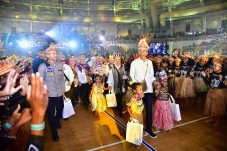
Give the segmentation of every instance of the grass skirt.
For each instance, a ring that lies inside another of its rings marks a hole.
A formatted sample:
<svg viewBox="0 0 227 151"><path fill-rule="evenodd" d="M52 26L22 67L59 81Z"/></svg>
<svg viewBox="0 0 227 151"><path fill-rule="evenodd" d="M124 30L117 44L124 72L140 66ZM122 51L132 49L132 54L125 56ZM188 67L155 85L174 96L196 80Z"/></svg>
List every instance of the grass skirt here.
<svg viewBox="0 0 227 151"><path fill-rule="evenodd" d="M103 112L106 110L107 106L105 96L102 94L93 94L92 97L92 108L91 106L92 111Z"/></svg>
<svg viewBox="0 0 227 151"><path fill-rule="evenodd" d="M153 126L159 129L161 129L165 131L167 131L173 128L173 116L171 111L170 102L171 101L161 101L157 100L155 103L153 118Z"/></svg>
<svg viewBox="0 0 227 151"><path fill-rule="evenodd" d="M195 93L194 84L192 79L188 77L186 78L180 77L177 83L176 84L175 94L175 98L191 98L195 97Z"/></svg>
<svg viewBox="0 0 227 151"><path fill-rule="evenodd" d="M206 93L208 91L208 87L204 81L203 78L194 78L194 83L196 92L199 93Z"/></svg>
<svg viewBox="0 0 227 151"><path fill-rule="evenodd" d="M225 89L212 89L210 88L207 94L207 96L205 104L205 108L204 112L206 116L207 115L211 117L220 116L220 115L224 115L226 111L226 107L225 94Z"/></svg>
<svg viewBox="0 0 227 151"><path fill-rule="evenodd" d="M179 77L175 77L174 79L175 83L175 98L179 98L180 90L183 82L183 78Z"/></svg>
<svg viewBox="0 0 227 151"><path fill-rule="evenodd" d="M170 77L168 80L168 84L169 90L171 94L174 94L175 84L175 77Z"/></svg>

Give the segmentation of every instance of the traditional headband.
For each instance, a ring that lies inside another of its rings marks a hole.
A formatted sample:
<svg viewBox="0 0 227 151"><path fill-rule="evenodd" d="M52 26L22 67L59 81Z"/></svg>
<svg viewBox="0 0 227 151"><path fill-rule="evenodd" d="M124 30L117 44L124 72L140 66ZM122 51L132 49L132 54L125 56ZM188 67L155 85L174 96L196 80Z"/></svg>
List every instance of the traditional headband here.
<svg viewBox="0 0 227 151"><path fill-rule="evenodd" d="M114 57L111 53L109 56L109 59L114 59Z"/></svg>
<svg viewBox="0 0 227 151"><path fill-rule="evenodd" d="M149 47L149 46L146 41L146 38L144 38L140 40L138 44L138 50L144 50L148 51Z"/></svg>

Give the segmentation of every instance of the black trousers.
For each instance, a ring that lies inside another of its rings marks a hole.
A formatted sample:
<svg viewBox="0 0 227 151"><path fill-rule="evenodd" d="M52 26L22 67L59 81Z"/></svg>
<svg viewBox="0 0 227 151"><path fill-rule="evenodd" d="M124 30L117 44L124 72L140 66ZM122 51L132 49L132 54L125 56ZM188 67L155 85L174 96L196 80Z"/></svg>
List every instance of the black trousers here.
<svg viewBox="0 0 227 151"><path fill-rule="evenodd" d="M74 88L74 103L77 104L78 104L79 100L79 86L75 87Z"/></svg>
<svg viewBox="0 0 227 151"><path fill-rule="evenodd" d="M89 105L89 98L90 90L90 86L87 82L86 84L81 84L81 86L79 86L79 94L82 100L84 105Z"/></svg>
<svg viewBox="0 0 227 151"><path fill-rule="evenodd" d="M116 108L119 113L122 114L123 107L122 102L122 93L119 93L115 94L117 102L117 107Z"/></svg>
<svg viewBox="0 0 227 151"><path fill-rule="evenodd" d="M143 100L145 106L146 112L146 131L152 131L152 93L145 93Z"/></svg>
<svg viewBox="0 0 227 151"><path fill-rule="evenodd" d="M61 126L60 125L60 119L62 118L63 106L64 108L63 96L59 96L61 97L49 97L49 102L47 110L48 119L52 134L53 139L54 138L58 137L57 127Z"/></svg>

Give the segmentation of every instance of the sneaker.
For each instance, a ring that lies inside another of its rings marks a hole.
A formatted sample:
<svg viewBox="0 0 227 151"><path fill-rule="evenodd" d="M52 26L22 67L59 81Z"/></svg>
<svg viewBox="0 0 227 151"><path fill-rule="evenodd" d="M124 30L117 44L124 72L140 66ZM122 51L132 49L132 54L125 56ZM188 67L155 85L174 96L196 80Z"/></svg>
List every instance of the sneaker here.
<svg viewBox="0 0 227 151"><path fill-rule="evenodd" d="M153 138L157 138L156 133L155 135L152 131L148 131L148 134Z"/></svg>

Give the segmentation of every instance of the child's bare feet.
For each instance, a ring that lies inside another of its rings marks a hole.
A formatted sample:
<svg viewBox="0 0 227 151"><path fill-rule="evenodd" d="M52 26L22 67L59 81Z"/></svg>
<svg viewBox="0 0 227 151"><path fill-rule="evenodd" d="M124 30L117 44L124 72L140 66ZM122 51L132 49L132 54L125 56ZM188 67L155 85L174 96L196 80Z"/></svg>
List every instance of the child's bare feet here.
<svg viewBox="0 0 227 151"><path fill-rule="evenodd" d="M215 122L211 119L209 119L204 122L208 123L212 123Z"/></svg>
<svg viewBox="0 0 227 151"><path fill-rule="evenodd" d="M94 115L95 113L95 117L98 117L99 115L97 111L95 111Z"/></svg>

